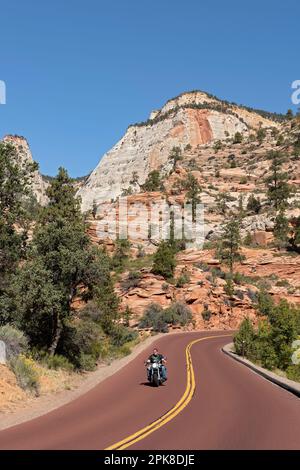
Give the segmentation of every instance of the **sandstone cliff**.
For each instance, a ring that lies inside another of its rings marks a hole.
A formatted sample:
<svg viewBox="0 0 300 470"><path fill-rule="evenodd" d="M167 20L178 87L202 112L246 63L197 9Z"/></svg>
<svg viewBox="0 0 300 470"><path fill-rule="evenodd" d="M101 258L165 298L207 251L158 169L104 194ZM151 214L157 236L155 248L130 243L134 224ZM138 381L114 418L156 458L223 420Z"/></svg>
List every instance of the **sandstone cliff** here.
<svg viewBox="0 0 300 470"><path fill-rule="evenodd" d="M128 188L132 179L133 172L137 172L139 184L143 184L150 171L167 163L171 149L175 146L179 146L182 150L188 146L195 149L215 141L231 138L238 132L247 134L252 130L261 127L278 127L277 123L258 114L217 99L203 92L190 92L168 101L160 110L152 112L148 121L130 126L125 134L119 142L101 158L100 162L78 193L82 200L82 210L87 211L92 207L94 200L98 203L111 200L122 194L123 190Z"/></svg>
<svg viewBox="0 0 300 470"><path fill-rule="evenodd" d="M29 163L33 162L33 159L29 145L25 137L11 135L7 135L3 138L3 142L13 145L16 149L22 163L23 162L29 162ZM44 181L39 171L36 171L33 176L32 183L32 188L33 192L39 204L44 205L47 203L47 197L45 193L48 183Z"/></svg>

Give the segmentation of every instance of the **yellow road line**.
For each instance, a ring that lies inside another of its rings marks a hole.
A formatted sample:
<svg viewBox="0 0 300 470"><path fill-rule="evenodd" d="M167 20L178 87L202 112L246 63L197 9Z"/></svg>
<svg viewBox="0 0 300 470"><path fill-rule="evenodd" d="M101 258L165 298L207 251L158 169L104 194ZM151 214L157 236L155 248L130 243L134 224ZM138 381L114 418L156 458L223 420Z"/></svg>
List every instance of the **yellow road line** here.
<svg viewBox="0 0 300 470"><path fill-rule="evenodd" d="M180 399L171 409L158 419L135 433L105 449L107 450L122 450L127 448L146 437L157 430L176 417L190 402L194 394L196 386L195 381L195 377L191 354L191 347L197 343L209 339L221 338L230 336L232 335L217 335L204 337L191 341L187 346L185 352L186 356L187 378L187 385L184 393Z"/></svg>

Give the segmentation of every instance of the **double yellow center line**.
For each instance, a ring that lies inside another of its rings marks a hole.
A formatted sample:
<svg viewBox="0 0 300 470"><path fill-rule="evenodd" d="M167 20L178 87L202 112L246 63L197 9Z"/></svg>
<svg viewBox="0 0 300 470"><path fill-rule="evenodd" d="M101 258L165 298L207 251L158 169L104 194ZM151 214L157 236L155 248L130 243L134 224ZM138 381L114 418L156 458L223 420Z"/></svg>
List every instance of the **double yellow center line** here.
<svg viewBox="0 0 300 470"><path fill-rule="evenodd" d="M209 339L221 338L230 336L232 335L219 335L209 336L194 340L189 343L188 344L185 351L186 357L186 365L187 371L186 388L184 393L178 402L165 414L150 424L124 439L106 448L106 450L123 450L131 446L135 443L145 438L166 424L177 416L190 402L194 394L196 386L195 381L195 377L191 354L191 349L194 344Z"/></svg>

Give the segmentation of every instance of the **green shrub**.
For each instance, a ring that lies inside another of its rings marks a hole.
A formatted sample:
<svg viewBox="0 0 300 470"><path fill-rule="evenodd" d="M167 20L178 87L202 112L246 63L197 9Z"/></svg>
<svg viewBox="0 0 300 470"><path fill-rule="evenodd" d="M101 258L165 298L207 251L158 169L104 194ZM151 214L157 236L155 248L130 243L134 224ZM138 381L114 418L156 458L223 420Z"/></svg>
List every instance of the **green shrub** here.
<svg viewBox="0 0 300 470"><path fill-rule="evenodd" d="M236 132L234 137L233 142L234 144L241 143L242 143L243 139L243 135L240 132Z"/></svg>
<svg viewBox="0 0 300 470"><path fill-rule="evenodd" d="M243 245L246 246L251 246L253 244L253 240L252 236L250 232L247 232L247 233L244 238L243 241Z"/></svg>
<svg viewBox="0 0 300 470"><path fill-rule="evenodd" d="M27 351L28 347L28 342L27 338L23 332L12 326L8 324L0 327L0 339L5 343L6 347L6 355L8 360L9 360Z"/></svg>
<svg viewBox="0 0 300 470"><path fill-rule="evenodd" d="M287 377L291 380L295 381L300 382L300 364L296 364L298 365L291 365L287 368L286 373L287 373Z"/></svg>
<svg viewBox="0 0 300 470"><path fill-rule="evenodd" d="M261 210L261 203L260 198L257 198L253 195L255 194L251 194L248 200L247 205L247 210L254 213L254 214L258 214Z"/></svg>
<svg viewBox="0 0 300 470"><path fill-rule="evenodd" d="M211 311L209 310L207 306L205 306L203 311L202 313L202 317L204 320L205 321L209 321L212 315Z"/></svg>
<svg viewBox="0 0 300 470"><path fill-rule="evenodd" d="M63 356L59 355L49 356L51 355L46 355L43 359L43 361L47 366L49 369L53 369L57 370L58 369L62 369L68 371L72 371L74 368L73 364L69 362L67 358Z"/></svg>
<svg viewBox="0 0 300 470"><path fill-rule="evenodd" d="M139 272L135 271L130 271L126 279L123 280L121 284L123 289L125 290L129 290L131 288L138 287L139 284L141 279L141 275Z"/></svg>
<svg viewBox="0 0 300 470"><path fill-rule="evenodd" d="M260 314L263 315L267 315L267 316L271 313L273 306L274 308L274 303L271 295L263 288L261 288L257 294L257 303L256 307Z"/></svg>
<svg viewBox="0 0 300 470"><path fill-rule="evenodd" d="M255 336L254 328L249 318L245 318L242 322L239 329L238 333L234 337L234 342L235 350L237 354L246 356L251 357L253 347L253 343Z"/></svg>
<svg viewBox="0 0 300 470"><path fill-rule="evenodd" d="M33 360L28 358L23 355L19 355L18 357L14 357L10 362L10 366L16 377L18 384L22 389L27 390L36 394L37 396L39 393L39 378Z"/></svg>
<svg viewBox="0 0 300 470"><path fill-rule="evenodd" d="M146 308L143 316L140 321L139 326L141 328L151 328L157 332L168 332L168 327L167 323L164 318L164 313L162 308L159 304L151 303Z"/></svg>
<svg viewBox="0 0 300 470"><path fill-rule="evenodd" d="M184 287L185 284L189 283L190 279L190 277L187 273L183 273L177 278L176 283L176 287L180 288Z"/></svg>
<svg viewBox="0 0 300 470"><path fill-rule="evenodd" d="M82 367L80 360L81 354L91 355L96 362L100 356L101 357L106 337L100 325L89 318L85 317L76 322L65 326L60 343L57 349L57 353L65 357L73 364L76 369L81 369Z"/></svg>
<svg viewBox="0 0 300 470"><path fill-rule="evenodd" d="M278 360L271 338L271 328L269 322L265 321L261 321L259 325L258 331L253 342L253 346L251 350L251 356L250 358L260 362L262 366L266 368L271 370L278 366Z"/></svg>
<svg viewBox="0 0 300 470"><path fill-rule="evenodd" d="M152 273L160 275L167 279L173 276L176 265L175 255L174 250L168 242L162 241L159 246L155 254L154 253Z"/></svg>
<svg viewBox="0 0 300 470"><path fill-rule="evenodd" d="M79 361L80 365L80 369L87 371L92 371L96 369L97 363L95 359L92 355L83 353L82 354L81 352Z"/></svg>
<svg viewBox="0 0 300 470"><path fill-rule="evenodd" d="M120 347L127 343L136 339L138 335L136 331L124 326L125 325L118 324L113 326L113 328L110 335L111 341L114 346Z"/></svg>
<svg viewBox="0 0 300 470"><path fill-rule="evenodd" d="M163 312L163 319L164 319L166 323L173 324L181 324L179 325L184 326L186 325L192 321L192 313L189 307L184 303L179 302L175 302L169 307L165 310Z"/></svg>
<svg viewBox="0 0 300 470"><path fill-rule="evenodd" d="M74 340L79 349L81 353L91 355L96 359L98 359L100 355L101 347L101 342L105 336L101 327L97 324L95 322L86 320L79 322L76 326L76 332Z"/></svg>
<svg viewBox="0 0 300 470"><path fill-rule="evenodd" d="M148 192L159 191L163 191L164 189L163 183L160 174L158 170L154 170L149 173L149 174L145 182L141 187L143 191Z"/></svg>

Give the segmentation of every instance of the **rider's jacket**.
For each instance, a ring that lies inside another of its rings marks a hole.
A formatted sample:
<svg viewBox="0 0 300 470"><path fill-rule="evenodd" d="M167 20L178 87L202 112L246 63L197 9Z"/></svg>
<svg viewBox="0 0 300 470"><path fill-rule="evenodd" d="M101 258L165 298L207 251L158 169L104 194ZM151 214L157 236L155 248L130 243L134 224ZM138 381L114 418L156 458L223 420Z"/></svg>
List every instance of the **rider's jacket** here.
<svg viewBox="0 0 300 470"><path fill-rule="evenodd" d="M161 354L151 354L148 359L151 363L158 362L162 362L162 361L164 358L165 357Z"/></svg>

